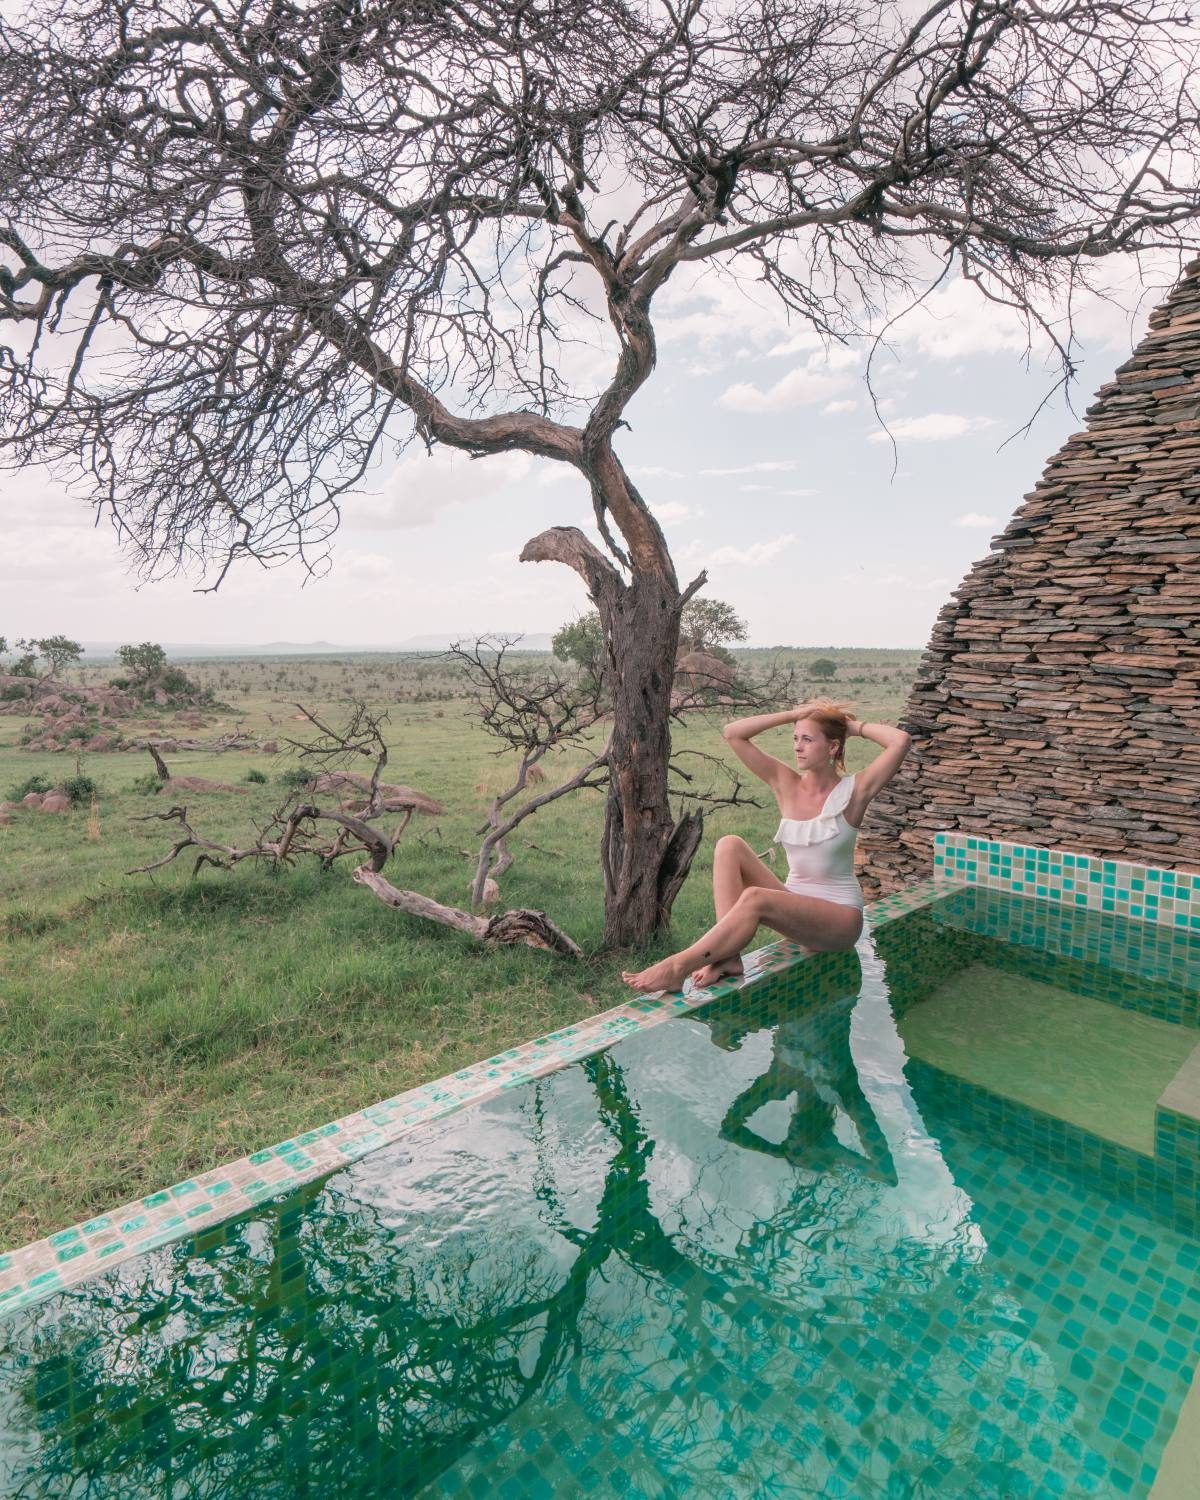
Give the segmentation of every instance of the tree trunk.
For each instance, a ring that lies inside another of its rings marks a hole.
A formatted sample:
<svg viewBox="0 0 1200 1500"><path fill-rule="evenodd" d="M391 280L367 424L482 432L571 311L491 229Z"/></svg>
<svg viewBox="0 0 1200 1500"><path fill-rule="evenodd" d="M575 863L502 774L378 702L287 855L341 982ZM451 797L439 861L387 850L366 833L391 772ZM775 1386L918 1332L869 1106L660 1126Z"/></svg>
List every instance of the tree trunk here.
<svg viewBox="0 0 1200 1500"><path fill-rule="evenodd" d="M668 770L671 748L669 717L681 604L680 592L658 577L635 574L633 580L600 611L610 658L607 678L613 705L613 730L610 753L610 782L602 847L605 888L605 946L615 948L638 946L669 923L671 906L699 840L678 839L668 800ZM693 830L695 818L688 818L679 827ZM680 875L680 855L687 855Z"/></svg>
<svg viewBox="0 0 1200 1500"><path fill-rule="evenodd" d="M671 907L702 838L703 818L698 810L674 823L669 806L670 708L682 605L706 581L703 573L681 593L663 543L660 555L646 546L648 565L629 562L627 579L577 528L556 527L530 540L521 553L522 561L558 561L579 572L600 615L607 654L605 684L612 699L613 727L608 753L610 784L600 856L605 888L604 944L609 948L637 948L669 924Z"/></svg>

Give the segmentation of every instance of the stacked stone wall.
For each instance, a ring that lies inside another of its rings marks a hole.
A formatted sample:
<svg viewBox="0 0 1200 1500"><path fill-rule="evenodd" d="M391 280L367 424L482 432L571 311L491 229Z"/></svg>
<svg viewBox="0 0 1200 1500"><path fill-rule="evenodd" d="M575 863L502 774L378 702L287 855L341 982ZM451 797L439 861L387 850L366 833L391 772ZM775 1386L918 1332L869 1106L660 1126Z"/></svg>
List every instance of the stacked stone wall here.
<svg viewBox="0 0 1200 1500"><path fill-rule="evenodd" d="M1200 262L1196 262L1151 319L1148 334L1087 412L1087 426L1061 448L987 556L974 567L939 616L901 722L914 736L914 749L898 777L871 807L863 838L862 883L874 895L930 873L933 832L945 828L1180 868L1200 868Z"/></svg>

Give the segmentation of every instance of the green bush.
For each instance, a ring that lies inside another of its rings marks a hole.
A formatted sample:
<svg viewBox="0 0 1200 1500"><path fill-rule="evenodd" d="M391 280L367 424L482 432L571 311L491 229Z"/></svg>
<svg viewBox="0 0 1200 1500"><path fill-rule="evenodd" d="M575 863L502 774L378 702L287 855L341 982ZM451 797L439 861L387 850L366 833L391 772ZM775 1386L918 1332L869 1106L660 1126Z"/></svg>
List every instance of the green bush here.
<svg viewBox="0 0 1200 1500"><path fill-rule="evenodd" d="M29 777L21 784L10 791L9 799L18 802L31 792L44 793L52 790L52 783L41 775L35 774Z"/></svg>
<svg viewBox="0 0 1200 1500"><path fill-rule="evenodd" d="M194 691L194 686L186 674L178 666L170 666L165 669L154 685L163 689L170 696L189 694Z"/></svg>
<svg viewBox="0 0 1200 1500"><path fill-rule="evenodd" d="M158 793L164 784L156 773L150 772L135 778L129 785L129 790L135 793L143 795L153 795Z"/></svg>
<svg viewBox="0 0 1200 1500"><path fill-rule="evenodd" d="M313 779L314 772L300 767L293 767L283 770L277 777L277 781L282 785L289 788L296 789L303 787Z"/></svg>
<svg viewBox="0 0 1200 1500"><path fill-rule="evenodd" d="M78 773L62 783L62 789L73 806L81 806L90 805L93 798L99 796L99 786L92 777L82 773Z"/></svg>
<svg viewBox="0 0 1200 1500"><path fill-rule="evenodd" d="M250 768L243 779L246 783L255 784L265 784L269 781L267 775L257 768Z"/></svg>

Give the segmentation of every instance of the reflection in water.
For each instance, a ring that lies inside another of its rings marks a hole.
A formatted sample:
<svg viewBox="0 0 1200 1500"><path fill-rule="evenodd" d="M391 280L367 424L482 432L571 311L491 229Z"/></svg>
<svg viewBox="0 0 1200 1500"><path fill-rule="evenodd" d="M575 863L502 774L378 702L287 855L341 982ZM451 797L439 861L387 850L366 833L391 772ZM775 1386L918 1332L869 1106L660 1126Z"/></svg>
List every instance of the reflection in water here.
<svg viewBox="0 0 1200 1500"><path fill-rule="evenodd" d="M851 1051L849 1022L862 976L856 954L841 983L854 989L800 1015L779 1019L772 1031L772 1064L730 1104L719 1129L722 1138L743 1147L782 1157L793 1165L819 1170L848 1165L895 1184L897 1177L885 1137L863 1091ZM789 1111L783 1138L772 1140L753 1124L758 1113L774 1102L786 1103ZM727 1029L713 1022L714 1041L728 1049L738 1044Z"/></svg>
<svg viewBox="0 0 1200 1500"><path fill-rule="evenodd" d="M813 959L798 972L803 987L746 992L430 1128L241 1223L138 1260L0 1327L0 1497L355 1496L513 1492L733 1495L1036 1494L1048 1471L1070 1477L1105 1463L1080 1436L1076 1402L1035 1333L1027 1285L1017 1294L990 1264L970 1207L911 1103L881 967L867 941L860 953ZM972 1157L978 1192L1001 1180L994 1153ZM1023 1183L1005 1180L1002 1208L1022 1203Z"/></svg>

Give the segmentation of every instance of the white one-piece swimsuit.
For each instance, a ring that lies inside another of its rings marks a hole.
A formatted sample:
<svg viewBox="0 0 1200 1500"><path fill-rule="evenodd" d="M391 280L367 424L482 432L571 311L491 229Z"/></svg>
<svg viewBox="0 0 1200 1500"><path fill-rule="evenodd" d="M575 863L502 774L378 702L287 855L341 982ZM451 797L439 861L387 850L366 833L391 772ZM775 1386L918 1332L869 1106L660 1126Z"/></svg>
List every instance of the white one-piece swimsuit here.
<svg viewBox="0 0 1200 1500"><path fill-rule="evenodd" d="M830 792L819 814L811 819L781 819L774 841L784 849L790 867L785 887L791 892L861 909L864 905L864 897L854 870L854 853L858 830L846 821L845 810L853 793L854 775L842 778Z"/></svg>

